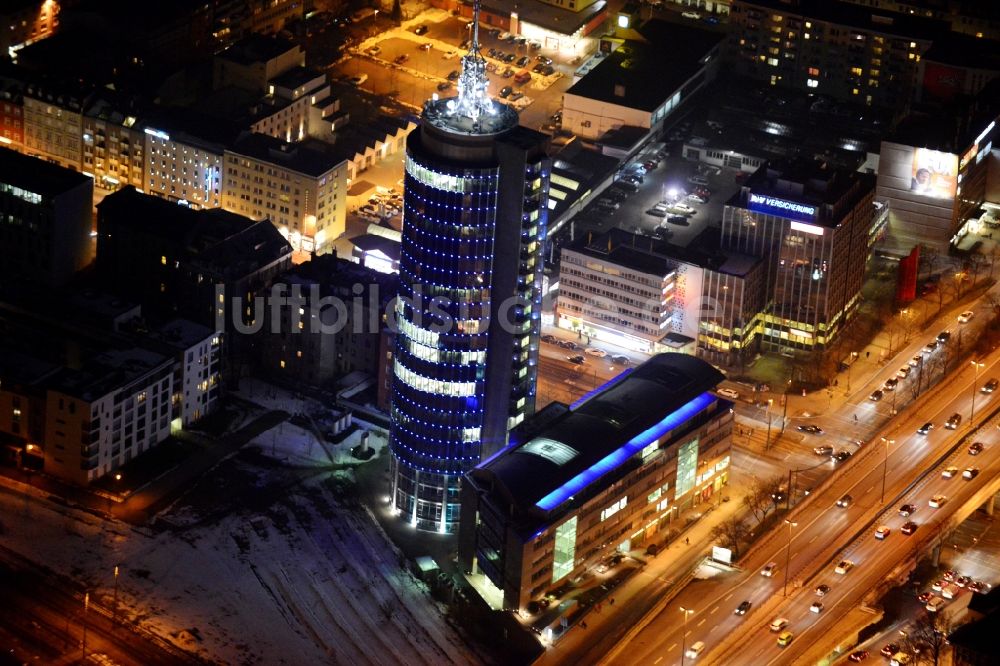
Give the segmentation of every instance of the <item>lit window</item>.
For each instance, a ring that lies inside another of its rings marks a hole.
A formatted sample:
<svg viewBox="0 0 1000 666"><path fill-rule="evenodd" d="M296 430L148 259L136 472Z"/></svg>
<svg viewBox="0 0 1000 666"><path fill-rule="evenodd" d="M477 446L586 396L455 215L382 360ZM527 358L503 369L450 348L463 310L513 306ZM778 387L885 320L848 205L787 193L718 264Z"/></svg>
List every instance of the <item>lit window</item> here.
<svg viewBox="0 0 1000 666"><path fill-rule="evenodd" d="M623 28L629 28L629 17L625 15L618 15L618 27Z"/></svg>
<svg viewBox="0 0 1000 666"><path fill-rule="evenodd" d="M807 81L807 86L811 88L815 88L818 87L818 80L809 78Z"/></svg>
<svg viewBox="0 0 1000 666"><path fill-rule="evenodd" d="M862 73L862 69L859 67L852 67L850 71L853 75L860 76Z"/></svg>
<svg viewBox="0 0 1000 666"><path fill-rule="evenodd" d="M285 361L283 360L282 360L279 362L280 368L284 369L286 365Z"/></svg>
<svg viewBox="0 0 1000 666"><path fill-rule="evenodd" d="M819 68L814 67L810 67L809 69L808 67L808 74L811 76L819 76L820 72Z"/></svg>
<svg viewBox="0 0 1000 666"><path fill-rule="evenodd" d="M167 261L165 256L161 256L161 263L162 265L166 265Z"/></svg>

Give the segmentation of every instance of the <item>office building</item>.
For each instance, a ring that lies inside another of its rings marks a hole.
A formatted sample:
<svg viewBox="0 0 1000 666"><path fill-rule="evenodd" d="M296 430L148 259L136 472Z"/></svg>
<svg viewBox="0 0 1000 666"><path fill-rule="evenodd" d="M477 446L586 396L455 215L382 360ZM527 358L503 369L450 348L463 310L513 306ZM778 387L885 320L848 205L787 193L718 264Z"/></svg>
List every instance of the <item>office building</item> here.
<svg viewBox="0 0 1000 666"><path fill-rule="evenodd" d="M873 106L903 108L914 96L920 70L920 62L935 38L948 32L948 22L829 0L734 0L731 10L727 54L735 72L747 75L767 85L791 88L803 92L828 96L841 101Z"/></svg>
<svg viewBox="0 0 1000 666"><path fill-rule="evenodd" d="M866 268L874 243L884 232L885 216L878 213L874 201L874 176L830 167L823 161L791 160L762 167L747 179L740 191L724 206L720 243L723 249L761 258L767 267L765 310L760 323L761 344L766 351L821 350L829 345L857 309ZM726 283L721 281L711 297L721 301Z"/></svg>
<svg viewBox="0 0 1000 666"><path fill-rule="evenodd" d="M345 160L304 145L289 143L264 134L244 133L225 152L223 208L254 219L269 219L297 251L321 253L328 250L332 241L344 233L346 220L347 165Z"/></svg>
<svg viewBox="0 0 1000 666"><path fill-rule="evenodd" d="M733 420L730 403L711 393L725 377L708 363L687 354L659 354L572 406L554 402L513 431L511 445L467 473L462 483L459 563L467 573L481 573L502 595L504 608L521 610L563 582L570 581L611 554L662 542L664 533L679 510L710 499L728 482Z"/></svg>
<svg viewBox="0 0 1000 666"><path fill-rule="evenodd" d="M457 97L426 102L420 127L407 138L404 213L392 402L390 448L392 453L393 507L417 529L450 532L457 528L460 475L507 443L507 431L534 411L541 300L541 244L545 238L550 161L545 155L545 135L518 125L516 111L487 97L486 63L478 49L478 21L473 22L472 48L463 58Z"/></svg>
<svg viewBox="0 0 1000 666"><path fill-rule="evenodd" d="M7 285L22 283L61 286L91 261L90 233L93 225L92 210L93 182L91 178L37 158L26 156L0 147L0 246L5 251L0 267L0 274Z"/></svg>

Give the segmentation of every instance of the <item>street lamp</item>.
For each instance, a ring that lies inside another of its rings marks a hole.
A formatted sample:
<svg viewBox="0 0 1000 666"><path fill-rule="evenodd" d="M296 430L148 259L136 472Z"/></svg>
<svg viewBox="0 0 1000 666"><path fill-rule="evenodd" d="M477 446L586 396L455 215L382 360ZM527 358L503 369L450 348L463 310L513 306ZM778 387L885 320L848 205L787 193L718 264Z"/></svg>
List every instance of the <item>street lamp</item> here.
<svg viewBox="0 0 1000 666"><path fill-rule="evenodd" d="M783 591L783 596L787 596L788 571L790 564L790 547L792 536L792 528L797 527L797 523L786 519L783 522L788 525L788 536L786 548L786 558Z"/></svg>
<svg viewBox="0 0 1000 666"><path fill-rule="evenodd" d="M974 380L972 386L972 403L970 419L970 429L973 425L975 412L975 399L977 390L976 385L978 381L978 375L981 368L985 366L985 362L971 361L971 365L975 368L974 375Z"/></svg>
<svg viewBox="0 0 1000 666"><path fill-rule="evenodd" d="M680 609L684 615L681 645L681 666L684 666L685 655L686 649L685 645L687 620L689 616L695 612L693 609L688 609L682 606L681 605Z"/></svg>
<svg viewBox="0 0 1000 666"><path fill-rule="evenodd" d="M89 608L89 592L86 591L84 601L83 626L82 647L82 657L83 661L86 661L87 626L87 612Z"/></svg>
<svg viewBox="0 0 1000 666"><path fill-rule="evenodd" d="M117 564L114 568L114 590L113 613L113 621L115 621L117 616L118 602L118 589L119 567Z"/></svg>
<svg viewBox="0 0 1000 666"><path fill-rule="evenodd" d="M895 439L888 439L885 437L880 437L880 439L884 444L884 460L882 482L881 503L884 503L887 468L887 458L889 446L895 443Z"/></svg>
<svg viewBox="0 0 1000 666"><path fill-rule="evenodd" d="M859 352L855 351L851 351L851 362L848 367L847 382L847 392L849 393L851 389L851 373L854 363L859 356Z"/></svg>
<svg viewBox="0 0 1000 666"><path fill-rule="evenodd" d="M769 448L771 429L771 407L773 403L773 399L769 398L767 401L767 411L766 409L768 426L767 429L767 434L765 448L766 452Z"/></svg>

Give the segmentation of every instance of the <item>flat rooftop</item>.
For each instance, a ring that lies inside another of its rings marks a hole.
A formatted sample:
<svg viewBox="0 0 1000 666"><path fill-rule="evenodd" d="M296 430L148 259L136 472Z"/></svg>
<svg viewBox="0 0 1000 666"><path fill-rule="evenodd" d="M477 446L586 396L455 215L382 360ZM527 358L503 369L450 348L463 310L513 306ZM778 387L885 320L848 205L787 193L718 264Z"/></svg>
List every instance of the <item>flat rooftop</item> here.
<svg viewBox="0 0 1000 666"><path fill-rule="evenodd" d="M646 111L654 111L678 90L681 86L704 68L707 60L725 39L723 34L686 25L676 24L654 19L644 23L636 30L642 39L628 39L568 90L567 94Z"/></svg>
<svg viewBox="0 0 1000 666"><path fill-rule="evenodd" d="M681 432L687 422L719 401L711 392L725 377L705 361L686 354L665 353L658 355L608 384L588 399L571 407L539 414L540 428L530 420L514 431L512 439L518 442L477 467L471 474L491 477L520 510L527 523L521 526L529 533L550 523L573 505L569 500L585 501L593 483L607 484L611 473L652 442L671 431Z"/></svg>
<svg viewBox="0 0 1000 666"><path fill-rule="evenodd" d="M793 5L786 0L742 0L736 3L745 8L757 7L766 11L805 17L830 23L853 27L866 31L915 39L931 40L950 31L950 25L947 21L894 12L884 9L866 8L857 4L827 0L798 0Z"/></svg>
<svg viewBox="0 0 1000 666"><path fill-rule="evenodd" d="M599 0L578 12L539 2L518 2L518 0L482 0L482 11L502 16L510 16L511 12L517 12L520 21L532 24L560 34L571 35L592 21L596 16L607 8L607 0ZM463 0L463 4L471 6L471 2Z"/></svg>
<svg viewBox="0 0 1000 666"><path fill-rule="evenodd" d="M301 144L287 143L279 139L264 134L245 132L234 142L229 150L236 154L280 166L295 172L312 177L320 177L339 166L344 161L322 151L316 150Z"/></svg>
<svg viewBox="0 0 1000 666"><path fill-rule="evenodd" d="M20 188L45 197L53 197L80 186L92 182L92 178L77 172L38 158L27 156L5 148L0 148L0 182Z"/></svg>

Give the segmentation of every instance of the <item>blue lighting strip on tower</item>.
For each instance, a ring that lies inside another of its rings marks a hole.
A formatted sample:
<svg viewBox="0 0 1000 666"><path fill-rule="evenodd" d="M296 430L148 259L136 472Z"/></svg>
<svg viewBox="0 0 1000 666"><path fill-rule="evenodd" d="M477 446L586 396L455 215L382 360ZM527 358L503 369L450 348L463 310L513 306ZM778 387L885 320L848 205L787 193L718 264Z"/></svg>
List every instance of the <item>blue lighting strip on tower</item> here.
<svg viewBox="0 0 1000 666"><path fill-rule="evenodd" d="M633 370L633 368L627 368L619 374L598 387L586 393L570 405L570 411L575 410L584 403L593 397L617 384L628 376Z"/></svg>
<svg viewBox="0 0 1000 666"><path fill-rule="evenodd" d="M634 455L666 433L687 421L718 399L715 395L705 392L668 415L658 423L634 437L621 447L571 479L538 501L535 505L545 511L554 509L604 475L618 467Z"/></svg>

